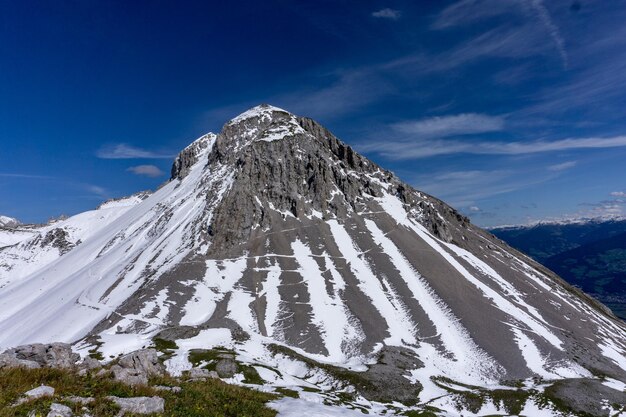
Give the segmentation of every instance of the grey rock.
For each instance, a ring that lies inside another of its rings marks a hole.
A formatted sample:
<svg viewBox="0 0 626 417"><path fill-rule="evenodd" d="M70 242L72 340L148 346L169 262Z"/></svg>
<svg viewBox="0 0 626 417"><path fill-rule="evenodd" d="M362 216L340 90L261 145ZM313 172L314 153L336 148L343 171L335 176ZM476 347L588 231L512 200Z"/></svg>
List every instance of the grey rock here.
<svg viewBox="0 0 626 417"><path fill-rule="evenodd" d="M85 405L92 403L96 400L94 399L96 398L90 397L70 396L69 397L65 397L64 400L70 402L74 404L78 404Z"/></svg>
<svg viewBox="0 0 626 417"><path fill-rule="evenodd" d="M218 372L214 371L212 371L202 368L193 368L188 371L187 377L194 379L205 378L219 378Z"/></svg>
<svg viewBox="0 0 626 417"><path fill-rule="evenodd" d="M157 385L153 387L154 389L162 391L166 391L170 392L177 393L182 391L182 388L178 386L171 387L167 386L165 386Z"/></svg>
<svg viewBox="0 0 626 417"><path fill-rule="evenodd" d="M160 413L164 412L164 408L165 402L163 398L155 396L153 397L140 397L122 398L114 396L106 397L120 407L121 414L128 413L143 414Z"/></svg>
<svg viewBox="0 0 626 417"><path fill-rule="evenodd" d="M56 403L52 403L50 407L50 410L46 417L72 417L73 413L70 407L60 404Z"/></svg>
<svg viewBox="0 0 626 417"><path fill-rule="evenodd" d="M30 390L24 393L22 397L17 401L15 405L19 405L30 401L45 397L49 397L53 396L55 392L55 388L48 386L42 385L38 387Z"/></svg>
<svg viewBox="0 0 626 417"><path fill-rule="evenodd" d="M233 376L237 373L239 368L236 362L232 359L228 358L229 359L221 359L216 363L215 370L219 376L219 377L224 378L229 378Z"/></svg>
<svg viewBox="0 0 626 417"><path fill-rule="evenodd" d="M37 362L29 360L18 359L12 355L8 354L0 354L0 369L7 368L18 368L20 367L30 369L34 369L39 368L42 366Z"/></svg>
<svg viewBox="0 0 626 417"><path fill-rule="evenodd" d="M80 363L79 367L82 369L88 370L92 370L97 369L102 367L102 364L96 359L88 356Z"/></svg>
<svg viewBox="0 0 626 417"><path fill-rule="evenodd" d="M26 397L30 399L36 399L48 396L53 396L56 390L52 387L43 385L36 388L30 390L24 393L24 397Z"/></svg>
<svg viewBox="0 0 626 417"><path fill-rule="evenodd" d="M164 369L158 360L157 351L154 349L143 349L128 354L119 359L118 363L111 367L115 379L130 385L147 385L149 376L163 375Z"/></svg>
<svg viewBox="0 0 626 417"><path fill-rule="evenodd" d="M58 343L42 344L39 343L20 346L6 351L5 354L21 360L37 362L41 367L68 368L73 367L80 358L79 354L72 352L71 345L64 343Z"/></svg>
<svg viewBox="0 0 626 417"><path fill-rule="evenodd" d="M586 415L601 416L606 416L613 415L610 408L605 408L605 404L616 404L626 407L626 392L621 392L604 385L599 380L580 379L560 380L544 391L551 397L557 398L562 402L566 404L576 412Z"/></svg>

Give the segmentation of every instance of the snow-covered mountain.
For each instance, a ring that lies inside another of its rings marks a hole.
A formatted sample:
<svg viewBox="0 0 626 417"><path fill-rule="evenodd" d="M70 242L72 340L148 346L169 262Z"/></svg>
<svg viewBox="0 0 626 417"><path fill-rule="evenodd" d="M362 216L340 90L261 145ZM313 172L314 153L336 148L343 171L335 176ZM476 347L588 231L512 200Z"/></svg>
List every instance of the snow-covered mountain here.
<svg viewBox="0 0 626 417"><path fill-rule="evenodd" d="M393 175L352 150L315 121L263 104L227 122L220 134L205 134L182 151L173 164L171 180L157 191L106 203L97 209L33 230L33 235L0 250L0 349L37 341L69 341L83 354L97 352L108 358L164 340L171 346L164 357L171 373L179 373L193 366L190 356L202 349L232 349L240 361L254 366L267 386L290 386L307 396L377 412L404 412L409 406L449 415L502 413L511 411L493 393L521 395L518 411L530 415L559 415L543 392L547 386L563 398L583 394L595 398L598 409L621 401L626 375L626 326L601 305L533 261L472 224L469 220L441 201L411 188Z"/></svg>
<svg viewBox="0 0 626 417"><path fill-rule="evenodd" d="M20 223L17 219L6 216L0 215L0 228L12 228L18 226Z"/></svg>

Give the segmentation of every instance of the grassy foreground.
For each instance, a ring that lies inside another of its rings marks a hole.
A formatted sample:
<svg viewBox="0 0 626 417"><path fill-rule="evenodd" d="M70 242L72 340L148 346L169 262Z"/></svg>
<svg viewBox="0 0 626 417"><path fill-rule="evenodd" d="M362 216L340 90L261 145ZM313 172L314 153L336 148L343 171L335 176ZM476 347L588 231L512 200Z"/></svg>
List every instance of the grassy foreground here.
<svg viewBox="0 0 626 417"><path fill-rule="evenodd" d="M274 395L228 384L214 379L203 381L189 381L168 377L153 378L148 386L131 387L115 381L108 374L100 376L91 375L79 376L73 371L45 368L40 369L10 369L0 370L0 417L27 416L32 410L36 410L38 416L46 416L52 402L60 403L69 406L77 416L85 412L83 405L70 403L66 398L71 396L92 397L96 400L87 406L89 414L94 417L109 417L117 414L118 408L111 402L106 400L106 396L130 397L143 396L158 396L165 399L165 413L157 416L250 417L274 417L277 413L264 405L268 402L278 397ZM11 407L24 393L43 384L55 388L55 396L28 402L16 407ZM153 385L174 386L182 387L182 391L177 393L155 389Z"/></svg>

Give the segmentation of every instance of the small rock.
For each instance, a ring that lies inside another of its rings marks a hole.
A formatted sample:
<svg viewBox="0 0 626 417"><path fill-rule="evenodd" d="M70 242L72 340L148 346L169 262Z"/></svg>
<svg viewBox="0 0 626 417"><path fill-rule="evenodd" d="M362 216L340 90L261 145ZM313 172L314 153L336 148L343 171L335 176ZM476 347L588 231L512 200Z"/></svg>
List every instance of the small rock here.
<svg viewBox="0 0 626 417"><path fill-rule="evenodd" d="M24 393L24 396L29 398L30 399L36 399L47 396L53 396L56 390L52 387L43 385L28 391Z"/></svg>
<svg viewBox="0 0 626 417"><path fill-rule="evenodd" d="M182 390L182 388L178 386L170 387L169 386L165 386L157 385L158 386L154 386L154 389L162 391L167 391L175 393L181 392Z"/></svg>
<svg viewBox="0 0 626 417"><path fill-rule="evenodd" d="M106 398L112 401L119 407L122 414L127 412L130 413L143 414L160 413L164 412L164 406L165 402L163 398L155 396L153 397L142 397L122 398L113 396L109 396Z"/></svg>
<svg viewBox="0 0 626 417"><path fill-rule="evenodd" d="M52 403L50 407L50 410L46 417L72 417L73 415L71 408L61 404L56 403Z"/></svg>
<svg viewBox="0 0 626 417"><path fill-rule="evenodd" d="M30 401L44 397L50 396L54 396L55 389L48 386L42 385L42 386L35 388L24 393L22 397L13 405L17 406Z"/></svg>
<svg viewBox="0 0 626 417"><path fill-rule="evenodd" d="M204 368L193 368L188 371L188 376L193 379L200 378L219 378L218 372L214 371L210 371Z"/></svg>
<svg viewBox="0 0 626 417"><path fill-rule="evenodd" d="M229 378L233 376L237 373L238 369L237 363L232 359L222 359L217 362L215 369L220 378Z"/></svg>
<svg viewBox="0 0 626 417"><path fill-rule="evenodd" d="M65 397L64 400L70 402L74 404L78 404L85 405L89 404L95 401L96 400L92 397L91 397L69 396L71 397Z"/></svg>

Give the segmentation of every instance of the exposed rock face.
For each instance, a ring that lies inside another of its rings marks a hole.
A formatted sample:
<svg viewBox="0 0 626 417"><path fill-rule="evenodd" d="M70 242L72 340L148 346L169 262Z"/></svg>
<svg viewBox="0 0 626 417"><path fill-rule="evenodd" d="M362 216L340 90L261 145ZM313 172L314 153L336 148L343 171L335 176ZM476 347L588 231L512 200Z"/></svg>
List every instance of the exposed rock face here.
<svg viewBox="0 0 626 417"><path fill-rule="evenodd" d="M153 349L146 349L130 353L120 358L117 364L111 367L114 374L115 379L130 385L147 385L149 376L162 375L164 370L158 359L157 351Z"/></svg>
<svg viewBox="0 0 626 417"><path fill-rule="evenodd" d="M43 247L50 246L58 249L62 255L70 251L76 244L68 240L68 232L60 228L56 228L46 233L46 234L41 241L40 246Z"/></svg>
<svg viewBox="0 0 626 417"><path fill-rule="evenodd" d="M198 156L209 146L214 136L213 134L208 134L195 141L181 152L179 154L175 159L171 171L171 179L182 179L188 174L189 170L194 164L198 162Z"/></svg>
<svg viewBox="0 0 626 417"><path fill-rule="evenodd" d="M10 356L20 361L36 362L40 367L69 368L73 367L80 358L80 356L72 351L71 345L64 343L53 343L49 344L33 344L20 346L6 351L4 355ZM28 368L33 366L26 365Z"/></svg>

